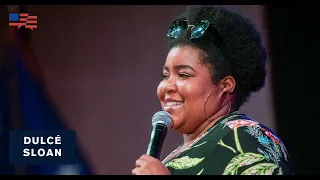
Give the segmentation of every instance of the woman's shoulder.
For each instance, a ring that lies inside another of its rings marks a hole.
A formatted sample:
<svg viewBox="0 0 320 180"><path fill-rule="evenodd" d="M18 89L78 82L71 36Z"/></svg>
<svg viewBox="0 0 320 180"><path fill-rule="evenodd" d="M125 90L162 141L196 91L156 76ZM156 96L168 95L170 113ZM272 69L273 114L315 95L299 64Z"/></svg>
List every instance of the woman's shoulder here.
<svg viewBox="0 0 320 180"><path fill-rule="evenodd" d="M269 139L273 141L278 144L283 144L279 137L271 129L246 115L238 112L234 112L234 113L228 115L223 118L213 127L207 131L208 134L206 139L221 139L227 137L238 137L245 138L247 143L246 144L252 143L254 144L258 142L260 142L260 143L264 140Z"/></svg>
<svg viewBox="0 0 320 180"><path fill-rule="evenodd" d="M238 116L238 118L232 119L221 123L225 126L229 127L230 131L220 140L223 142L234 142L236 145L234 149L235 152L240 153L238 156L234 157L235 158L251 159L252 160L257 158L264 159L264 163L260 164L261 165L271 166L269 168L275 167L279 167L279 173L282 174L284 170L284 174L291 174L292 170L291 163L288 152L284 144L276 134L270 128L243 114Z"/></svg>
<svg viewBox="0 0 320 180"><path fill-rule="evenodd" d="M225 126L228 126L230 129L230 131L226 136L229 134L234 134L236 133L238 138L245 138L247 142L246 144L250 144L251 143L255 144L257 143L261 145L269 145L270 143L274 143L278 145L283 147L286 151L284 144L281 140L276 133L266 126L251 118L244 114L240 114L237 118L229 120L221 123Z"/></svg>
<svg viewBox="0 0 320 180"><path fill-rule="evenodd" d="M228 126L232 132L237 130L237 133L243 133L249 136L251 136L255 138L258 142L262 142L262 138L263 139L269 138L268 139L273 141L278 144L283 144L278 135L265 125L260 123L252 118L251 118L244 114L238 114L237 118L222 122L223 126Z"/></svg>

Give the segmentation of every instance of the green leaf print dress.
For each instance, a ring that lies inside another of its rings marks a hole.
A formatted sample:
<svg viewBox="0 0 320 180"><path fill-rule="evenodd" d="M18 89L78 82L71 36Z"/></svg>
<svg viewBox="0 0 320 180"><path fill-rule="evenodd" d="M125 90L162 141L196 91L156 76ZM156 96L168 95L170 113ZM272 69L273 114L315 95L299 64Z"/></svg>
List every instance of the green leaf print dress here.
<svg viewBox="0 0 320 180"><path fill-rule="evenodd" d="M281 141L271 130L248 117L244 114L240 114L239 112L234 112L222 118L214 126L210 128L189 147L173 158L164 164L170 170L173 175L293 175L292 167L288 153L284 145Z"/></svg>

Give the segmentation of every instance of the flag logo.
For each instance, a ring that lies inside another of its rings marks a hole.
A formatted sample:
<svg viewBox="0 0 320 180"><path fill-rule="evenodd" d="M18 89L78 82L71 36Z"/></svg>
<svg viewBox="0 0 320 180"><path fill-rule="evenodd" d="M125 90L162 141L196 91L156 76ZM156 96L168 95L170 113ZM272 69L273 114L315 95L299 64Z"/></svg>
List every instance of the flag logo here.
<svg viewBox="0 0 320 180"><path fill-rule="evenodd" d="M23 26L28 29L30 29L32 30L37 28L37 16L31 16L27 13L10 13L9 16L9 26L17 27L18 29L22 27Z"/></svg>

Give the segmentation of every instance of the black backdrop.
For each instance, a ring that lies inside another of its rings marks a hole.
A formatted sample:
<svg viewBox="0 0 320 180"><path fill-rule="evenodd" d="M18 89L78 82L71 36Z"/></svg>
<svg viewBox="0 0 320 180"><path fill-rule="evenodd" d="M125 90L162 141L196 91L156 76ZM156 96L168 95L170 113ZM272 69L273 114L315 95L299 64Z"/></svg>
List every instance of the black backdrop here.
<svg viewBox="0 0 320 180"><path fill-rule="evenodd" d="M313 5L305 6L302 5L298 6L270 6L267 8L270 44L270 53L273 70L272 74L274 90L274 99L276 111L277 133L286 145L293 163L295 174L320 174L320 156L319 152L320 128L319 89L320 66L318 65L320 60L320 28L319 24L320 20L319 10L317 5Z"/></svg>

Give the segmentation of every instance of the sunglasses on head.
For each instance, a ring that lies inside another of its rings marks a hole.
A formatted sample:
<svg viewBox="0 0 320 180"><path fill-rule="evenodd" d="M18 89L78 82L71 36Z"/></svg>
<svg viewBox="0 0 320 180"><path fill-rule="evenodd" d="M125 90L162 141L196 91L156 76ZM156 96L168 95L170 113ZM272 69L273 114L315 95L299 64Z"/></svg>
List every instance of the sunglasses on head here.
<svg viewBox="0 0 320 180"><path fill-rule="evenodd" d="M168 32L167 36L171 39L176 39L180 35L183 30L191 28L191 32L190 39L198 38L202 36L208 28L210 24L211 23L207 20L203 20L198 23L194 25L189 25L187 24L187 20L178 20L174 22L173 22L168 31Z"/></svg>

